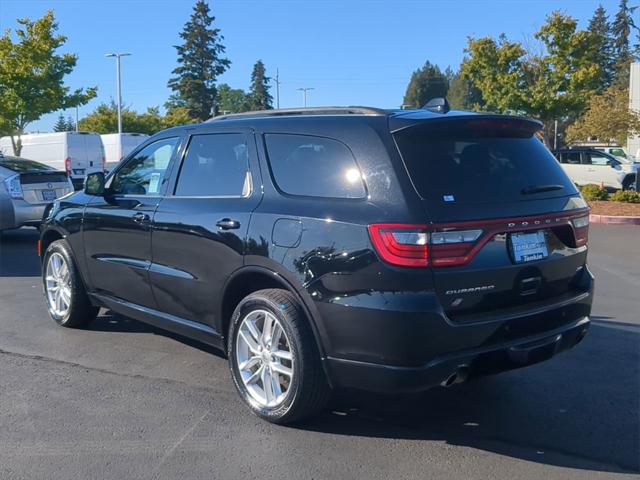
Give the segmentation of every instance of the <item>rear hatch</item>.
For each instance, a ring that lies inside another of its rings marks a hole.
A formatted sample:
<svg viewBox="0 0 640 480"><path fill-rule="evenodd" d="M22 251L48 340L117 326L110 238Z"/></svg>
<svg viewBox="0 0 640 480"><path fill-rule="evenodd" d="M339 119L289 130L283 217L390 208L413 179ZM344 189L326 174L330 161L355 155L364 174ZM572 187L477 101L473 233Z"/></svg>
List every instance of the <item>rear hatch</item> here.
<svg viewBox="0 0 640 480"><path fill-rule="evenodd" d="M482 115L425 120L397 129L394 137L408 174L424 206L428 244L426 261L432 268L437 294L448 316L457 322L478 321L499 315L501 311L506 315L534 309L578 295L585 286L585 272L588 211L585 203L556 160L534 134L541 124L535 121L512 117Z"/></svg>

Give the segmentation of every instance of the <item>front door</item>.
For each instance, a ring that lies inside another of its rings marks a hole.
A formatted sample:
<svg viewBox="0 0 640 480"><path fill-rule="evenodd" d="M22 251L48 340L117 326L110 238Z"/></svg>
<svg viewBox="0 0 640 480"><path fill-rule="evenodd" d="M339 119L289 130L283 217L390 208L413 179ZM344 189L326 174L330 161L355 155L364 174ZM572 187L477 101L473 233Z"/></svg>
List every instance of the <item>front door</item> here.
<svg viewBox="0 0 640 480"><path fill-rule="evenodd" d="M174 191L162 198L154 216L152 237L153 259L150 271L150 279L159 310L182 319L206 324L219 332L217 320L223 286L231 273L242 266L245 243L251 213L260 201L260 188L253 189L253 180L258 180L255 142L252 132L222 131L208 133L200 131L190 137L176 181Z"/></svg>
<svg viewBox="0 0 640 480"><path fill-rule="evenodd" d="M83 236L88 269L92 290L96 293L154 309L155 305L149 283L148 273L151 257L151 221L167 178L171 161L179 142L180 137L171 137L154 142L144 148L119 168L107 181L104 197L95 197L85 210L83 224Z"/></svg>
<svg viewBox="0 0 640 480"><path fill-rule="evenodd" d="M602 184L606 187L615 188L620 188L620 184L618 178L617 171L615 167L618 162L607 155L595 152L589 152L582 155L587 172L588 183L599 185Z"/></svg>

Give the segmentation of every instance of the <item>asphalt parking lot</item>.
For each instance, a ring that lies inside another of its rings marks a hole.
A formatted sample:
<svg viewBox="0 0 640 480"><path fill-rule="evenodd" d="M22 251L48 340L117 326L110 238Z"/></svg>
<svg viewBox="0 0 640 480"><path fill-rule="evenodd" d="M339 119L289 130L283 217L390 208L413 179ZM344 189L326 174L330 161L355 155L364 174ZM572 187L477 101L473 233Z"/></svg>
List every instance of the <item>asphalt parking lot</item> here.
<svg viewBox="0 0 640 480"><path fill-rule="evenodd" d="M59 329L48 317L41 291L39 261L34 250L38 234L33 228L4 233L0 240L0 479L177 478L193 479L252 478L398 478L535 478L560 479L627 478L640 469L640 227L591 226L590 259L597 290L591 332L580 345L545 364L407 398L356 395L341 399L331 410L309 423L294 427L276 427L250 415L233 389L225 360L210 348L104 311L88 330Z"/></svg>

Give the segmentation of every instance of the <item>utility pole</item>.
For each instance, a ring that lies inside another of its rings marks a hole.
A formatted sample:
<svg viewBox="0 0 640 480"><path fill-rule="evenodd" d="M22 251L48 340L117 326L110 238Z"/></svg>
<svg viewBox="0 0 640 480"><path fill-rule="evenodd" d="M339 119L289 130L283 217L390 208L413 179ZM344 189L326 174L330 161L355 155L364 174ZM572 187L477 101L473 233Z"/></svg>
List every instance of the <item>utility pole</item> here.
<svg viewBox="0 0 640 480"><path fill-rule="evenodd" d="M303 93L303 104L306 109L307 105L307 92L315 89L312 87L300 87L302 88L297 88L298 91L302 91Z"/></svg>
<svg viewBox="0 0 640 480"><path fill-rule="evenodd" d="M275 80L276 86L276 108L279 109L280 107L280 84L279 73L279 69L277 69L276 72Z"/></svg>
<svg viewBox="0 0 640 480"><path fill-rule="evenodd" d="M557 149L557 145L558 129L558 123L557 118L554 122L554 139L553 146L554 150Z"/></svg>
<svg viewBox="0 0 640 480"><path fill-rule="evenodd" d="M121 77L120 58L124 56L130 56L130 53L113 53L104 55L107 57L116 57L116 91L117 113L118 133L121 134L122 132L122 107L121 84Z"/></svg>

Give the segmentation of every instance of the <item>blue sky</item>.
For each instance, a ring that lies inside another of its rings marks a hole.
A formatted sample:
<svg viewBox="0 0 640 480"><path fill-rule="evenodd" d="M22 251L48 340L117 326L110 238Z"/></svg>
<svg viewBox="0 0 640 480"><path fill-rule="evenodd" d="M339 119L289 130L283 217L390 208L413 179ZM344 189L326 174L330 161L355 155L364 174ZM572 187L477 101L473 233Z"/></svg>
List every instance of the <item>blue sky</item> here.
<svg viewBox="0 0 640 480"><path fill-rule="evenodd" d="M511 39L531 42L533 33L544 23L545 16L560 5L562 10L578 19L583 28L600 2L613 17L619 1L577 0L550 1L544 0L445 1L417 0L317 0L313 1L273 0L214 0L209 2L224 39L232 66L219 80L237 88L248 88L252 66L257 59L263 59L270 77L279 69L281 81L281 107L301 106L302 100L298 87L314 87L309 94L309 105L368 105L388 108L400 106L411 72L428 60L443 67L459 65L468 36L496 36L503 32ZM122 60L124 103L136 110L162 105L170 94L166 84L177 59L174 46L180 42L178 34L189 17L195 0L0 0L0 29L15 28L15 18L40 16L53 8L61 30L69 39L61 51L76 53L79 57L78 65L66 82L71 87L98 86L98 98L80 108L80 116L93 110L99 103L115 97L115 60L103 57L107 52L124 51L134 54ZM58 114L49 114L27 128L32 131L50 130Z"/></svg>

